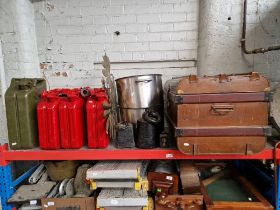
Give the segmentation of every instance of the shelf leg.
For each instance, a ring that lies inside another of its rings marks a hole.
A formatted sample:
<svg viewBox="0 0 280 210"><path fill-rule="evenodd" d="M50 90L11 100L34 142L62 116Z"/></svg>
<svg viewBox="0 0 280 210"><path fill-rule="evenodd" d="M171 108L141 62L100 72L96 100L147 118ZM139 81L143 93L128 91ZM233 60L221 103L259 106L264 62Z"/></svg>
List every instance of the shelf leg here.
<svg viewBox="0 0 280 210"><path fill-rule="evenodd" d="M278 165L277 168L277 184L278 182L277 187L277 195L276 208L274 209L279 210L280 210L280 182L279 184L280 178L280 165Z"/></svg>
<svg viewBox="0 0 280 210"><path fill-rule="evenodd" d="M14 191L14 189L12 185L13 184L12 177L12 169L11 164L7 164L9 165L1 166L0 167L0 194L1 200L2 210L11 210L13 209L13 205L7 204L7 200L13 195Z"/></svg>

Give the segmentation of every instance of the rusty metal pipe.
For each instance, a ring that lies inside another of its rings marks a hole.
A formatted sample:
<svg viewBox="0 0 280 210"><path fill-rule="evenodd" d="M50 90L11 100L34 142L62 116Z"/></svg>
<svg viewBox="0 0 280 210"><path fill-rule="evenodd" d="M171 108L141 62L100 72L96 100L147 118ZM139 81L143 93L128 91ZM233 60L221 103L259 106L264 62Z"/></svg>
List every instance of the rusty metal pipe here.
<svg viewBox="0 0 280 210"><path fill-rule="evenodd" d="M280 50L280 45L276 46L271 46L267 48L260 48L251 50L247 50L246 45L246 33L247 15L247 0L244 0L243 15L243 20L242 33L241 46L243 53L248 54L256 54L270 52L268 51Z"/></svg>

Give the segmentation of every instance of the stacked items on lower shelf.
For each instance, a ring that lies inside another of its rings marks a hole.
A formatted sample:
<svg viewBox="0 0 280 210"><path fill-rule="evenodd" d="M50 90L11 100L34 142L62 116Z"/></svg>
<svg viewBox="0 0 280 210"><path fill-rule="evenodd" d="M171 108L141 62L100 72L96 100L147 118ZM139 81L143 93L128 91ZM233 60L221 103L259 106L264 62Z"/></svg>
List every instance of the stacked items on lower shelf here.
<svg viewBox="0 0 280 210"><path fill-rule="evenodd" d="M92 189L102 188L100 193L97 198L97 208L102 209L108 210L123 209L140 209L147 210L149 205L148 200L148 192L147 194L148 186L147 179L148 161L102 161L104 162L99 162L87 171L87 179L90 180L91 185Z"/></svg>
<svg viewBox="0 0 280 210"><path fill-rule="evenodd" d="M180 162L179 166L180 178L179 178L178 173L174 164L170 161L157 161L148 176L149 183L149 187L154 194L155 198L155 209L158 210L181 209L190 209L199 210L203 208L203 197L200 190L200 184L198 171L191 165L185 162ZM181 184L179 188L179 180ZM188 173L184 172L188 171Z"/></svg>
<svg viewBox="0 0 280 210"><path fill-rule="evenodd" d="M151 205L153 205L152 201L149 205L149 199L148 194L146 191L142 190L137 191L137 190L129 188L103 188L97 198L97 204L96 202L97 207L101 210L144 210L153 209Z"/></svg>
<svg viewBox="0 0 280 210"><path fill-rule="evenodd" d="M216 164L210 163L195 163L195 167L199 169L200 173L201 185L201 190L204 200L205 205L207 210L235 209L236 210L254 209L261 210L273 210L273 207L250 182L243 176L237 172L237 170L229 166L225 166L224 168L220 168L223 164L219 166Z"/></svg>
<svg viewBox="0 0 280 210"><path fill-rule="evenodd" d="M178 192L176 192L176 181L170 182L175 176L174 171L167 170L163 170L162 163L158 164L159 165L153 169L156 169L148 174L149 180L149 186L155 198L155 210L182 209L200 210L204 209L209 210L226 210L230 209L239 210L253 209L260 210L270 210L274 209L272 206L244 176L240 175L230 162L226 162L206 161L202 162L180 161L177 165L180 174ZM158 176L158 180L154 173L159 173L162 177ZM165 180L161 179L165 173ZM152 172L154 175L149 177Z"/></svg>
<svg viewBox="0 0 280 210"><path fill-rule="evenodd" d="M147 172L149 161L100 161L87 171L87 179L90 180L91 186L92 189L113 187L116 188L120 187L131 188L135 188L135 190L139 190L144 189L147 191Z"/></svg>
<svg viewBox="0 0 280 210"><path fill-rule="evenodd" d="M95 163L74 161L46 162L40 165L28 180L29 184L25 184L19 187L14 195L10 198L8 202L20 207L21 210L42 209L48 210L57 209L106 210L168 210L172 209L207 210L227 210L229 209L240 210L252 209L257 210L273 210L272 206L250 182L234 168L233 162L203 161L173 161L160 160L156 161L100 161Z"/></svg>
<svg viewBox="0 0 280 210"><path fill-rule="evenodd" d="M65 208L71 206L79 207L82 210L95 210L95 204L94 191L90 189L89 185L86 181L86 171L92 166L88 164L82 164L76 161L57 161L55 162L46 162L40 165L34 173L30 177L27 185L20 186L16 192L8 201L8 202L18 206L23 205L19 208L23 210L40 209L50 209Z"/></svg>

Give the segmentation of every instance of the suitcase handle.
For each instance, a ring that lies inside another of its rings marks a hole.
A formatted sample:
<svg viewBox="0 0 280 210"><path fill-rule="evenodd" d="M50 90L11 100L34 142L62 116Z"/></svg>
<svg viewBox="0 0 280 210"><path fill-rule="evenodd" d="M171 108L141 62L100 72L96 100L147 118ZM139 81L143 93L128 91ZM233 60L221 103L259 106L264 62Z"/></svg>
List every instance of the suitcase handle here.
<svg viewBox="0 0 280 210"><path fill-rule="evenodd" d="M234 106L231 104L212 104L211 107L211 112L212 110L215 114L224 115L230 112L233 112L234 110Z"/></svg>

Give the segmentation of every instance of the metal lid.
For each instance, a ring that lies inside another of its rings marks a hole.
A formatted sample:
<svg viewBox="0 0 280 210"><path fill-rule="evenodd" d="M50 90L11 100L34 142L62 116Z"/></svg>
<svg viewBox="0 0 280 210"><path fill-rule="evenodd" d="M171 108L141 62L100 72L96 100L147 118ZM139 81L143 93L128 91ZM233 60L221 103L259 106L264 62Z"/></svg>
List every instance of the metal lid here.
<svg viewBox="0 0 280 210"><path fill-rule="evenodd" d="M124 77L116 79L115 81L118 81L122 79L125 79L137 77L148 76L162 76L162 74L149 74L145 75L136 75Z"/></svg>

